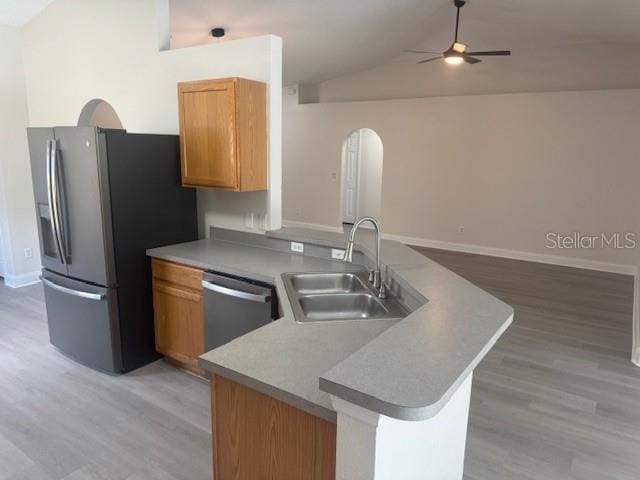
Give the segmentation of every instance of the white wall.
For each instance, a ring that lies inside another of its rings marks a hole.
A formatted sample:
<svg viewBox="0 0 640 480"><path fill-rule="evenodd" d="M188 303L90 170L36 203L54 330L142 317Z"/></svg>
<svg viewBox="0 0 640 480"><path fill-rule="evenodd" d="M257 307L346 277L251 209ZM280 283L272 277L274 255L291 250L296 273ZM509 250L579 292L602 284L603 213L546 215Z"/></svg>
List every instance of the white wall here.
<svg viewBox="0 0 640 480"><path fill-rule="evenodd" d="M26 133L28 117L24 74L19 32L16 28L0 26L0 146L0 213L1 247L5 270L5 280L8 285L17 286L37 280L40 266L39 252ZM33 251L33 258L25 258L24 250L29 248Z"/></svg>
<svg viewBox="0 0 640 480"><path fill-rule="evenodd" d="M343 140L354 129L366 126L380 134L384 147L384 162L381 217L383 233L450 244L464 244L485 249L558 258L560 264L567 258L611 268L631 273L640 263L640 247L628 251L605 248L589 250L549 249L545 247L547 232L595 234L602 232L640 233L638 178L640 174L640 90L595 91L490 95L297 105L287 97L284 127L284 219L331 226L339 225L340 186L331 180L331 173L338 171ZM640 329L636 320L636 342L640 347Z"/></svg>
<svg viewBox="0 0 640 480"><path fill-rule="evenodd" d="M573 250L555 251L545 248L547 232L640 232L640 219L635 211L640 195L636 185L640 174L640 136L636 133L640 122L640 90L519 94L431 98L364 102L307 104L287 107L284 136L284 218L328 225L337 225L339 221L339 185L331 180L331 173L338 171L343 141L351 131L366 125L380 135L384 148L384 165L382 195L382 219L386 233L546 254L573 256L611 263L630 264L638 260L638 250ZM458 232L460 224L465 226L463 235Z"/></svg>
<svg viewBox="0 0 640 480"><path fill-rule="evenodd" d="M123 0L58 0L23 28L24 57L29 105L30 122L32 126L60 125L75 125L84 104L93 98L102 98L112 105L127 131L178 134L177 82L210 78L239 76L268 83L269 157L269 191L243 194L203 189L198 190L198 207L202 232L208 232L208 225L214 224L243 229L245 214L251 212L263 219L262 227L277 228L280 224L281 152L281 40L273 35L176 50L158 52L159 34L154 0L127 1ZM160 18L160 29L166 22L166 18Z"/></svg>

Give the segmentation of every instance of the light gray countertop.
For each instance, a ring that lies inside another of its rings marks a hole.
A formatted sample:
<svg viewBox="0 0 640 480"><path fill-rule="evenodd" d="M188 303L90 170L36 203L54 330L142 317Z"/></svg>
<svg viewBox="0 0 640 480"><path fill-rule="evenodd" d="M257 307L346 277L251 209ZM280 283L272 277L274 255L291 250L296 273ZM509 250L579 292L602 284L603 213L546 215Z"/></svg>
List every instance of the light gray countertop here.
<svg viewBox="0 0 640 480"><path fill-rule="evenodd" d="M280 274L288 272L353 270L357 265L213 239L204 240L151 249L147 252L149 256L202 268L271 282L275 285L283 315L280 319L201 356L200 363L204 369L225 376L310 413L335 422L336 414L330 403L330 394L388 416L405 420L424 420L436 414L489 350L512 321L513 309L445 268L398 242L383 241L382 258L388 272L403 285L429 300L402 320L296 323ZM330 247L344 248L345 234L293 228L266 233L270 239L292 240ZM364 231L359 233L356 248L372 259L373 233Z"/></svg>

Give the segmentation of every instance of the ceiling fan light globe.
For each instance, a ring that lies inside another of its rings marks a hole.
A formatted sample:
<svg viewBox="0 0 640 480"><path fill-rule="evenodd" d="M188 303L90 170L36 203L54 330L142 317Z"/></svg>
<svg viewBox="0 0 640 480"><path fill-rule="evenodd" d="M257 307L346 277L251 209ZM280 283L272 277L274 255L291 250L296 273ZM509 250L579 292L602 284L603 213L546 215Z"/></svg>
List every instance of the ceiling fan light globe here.
<svg viewBox="0 0 640 480"><path fill-rule="evenodd" d="M452 55L444 57L445 62L450 65L459 65L463 63L464 61L463 57L458 55Z"/></svg>
<svg viewBox="0 0 640 480"><path fill-rule="evenodd" d="M467 49L467 45L460 42L455 42L451 48L451 50L452 50L458 53L465 53L466 49Z"/></svg>

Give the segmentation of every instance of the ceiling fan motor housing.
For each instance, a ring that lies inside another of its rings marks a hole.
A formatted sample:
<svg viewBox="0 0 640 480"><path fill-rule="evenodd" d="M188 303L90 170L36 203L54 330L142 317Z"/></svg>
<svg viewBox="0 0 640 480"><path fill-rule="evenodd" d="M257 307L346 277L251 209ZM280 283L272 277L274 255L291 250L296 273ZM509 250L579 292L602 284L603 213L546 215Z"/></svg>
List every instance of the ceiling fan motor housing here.
<svg viewBox="0 0 640 480"><path fill-rule="evenodd" d="M454 52L461 53L461 54L465 52L467 47L467 45L460 42L455 42L450 49L454 51Z"/></svg>

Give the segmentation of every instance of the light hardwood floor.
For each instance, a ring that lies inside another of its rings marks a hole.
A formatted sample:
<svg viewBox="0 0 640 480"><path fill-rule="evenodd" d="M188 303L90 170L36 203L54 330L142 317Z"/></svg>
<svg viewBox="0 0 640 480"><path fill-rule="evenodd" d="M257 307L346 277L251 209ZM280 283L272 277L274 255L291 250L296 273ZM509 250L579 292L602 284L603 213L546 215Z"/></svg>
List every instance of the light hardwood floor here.
<svg viewBox="0 0 640 480"><path fill-rule="evenodd" d="M630 362L632 327L633 278L628 276L422 248L416 249L513 306L515 310L514 323L475 371L473 384L464 480L554 480L558 479L605 480L640 480L640 369Z"/></svg>
<svg viewBox="0 0 640 480"><path fill-rule="evenodd" d="M0 285L0 480L207 480L211 478L210 405L208 383L173 368L160 361L121 377L109 376L81 366L61 354L49 344L42 290L39 285L14 290Z"/></svg>
<svg viewBox="0 0 640 480"><path fill-rule="evenodd" d="M465 470L465 480L640 479L640 370L629 362L633 284L631 277L419 248L424 253L514 306L516 314L514 323L475 372ZM0 480L202 480L211 479L211 456L208 385L159 361L122 377L111 377L77 365L49 345L41 287L35 286L14 290L0 285Z"/></svg>

